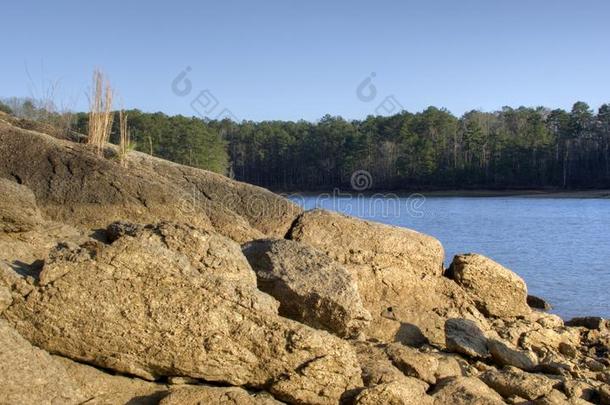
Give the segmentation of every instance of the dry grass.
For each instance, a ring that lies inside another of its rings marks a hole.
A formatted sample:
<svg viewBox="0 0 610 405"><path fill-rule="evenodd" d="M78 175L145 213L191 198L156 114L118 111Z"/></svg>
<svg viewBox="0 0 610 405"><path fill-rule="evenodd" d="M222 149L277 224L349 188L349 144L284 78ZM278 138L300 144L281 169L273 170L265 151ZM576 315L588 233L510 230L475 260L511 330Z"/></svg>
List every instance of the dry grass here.
<svg viewBox="0 0 610 405"><path fill-rule="evenodd" d="M122 109L119 113L119 133L120 137L119 142L119 160L122 165L126 167L126 157L132 146L131 144L130 135L128 127L127 115Z"/></svg>
<svg viewBox="0 0 610 405"><path fill-rule="evenodd" d="M110 134L114 117L112 112L113 90L104 75L100 70L95 70L93 76L93 93L90 97L89 123L87 143L96 146L98 154L102 155L105 144L109 141Z"/></svg>

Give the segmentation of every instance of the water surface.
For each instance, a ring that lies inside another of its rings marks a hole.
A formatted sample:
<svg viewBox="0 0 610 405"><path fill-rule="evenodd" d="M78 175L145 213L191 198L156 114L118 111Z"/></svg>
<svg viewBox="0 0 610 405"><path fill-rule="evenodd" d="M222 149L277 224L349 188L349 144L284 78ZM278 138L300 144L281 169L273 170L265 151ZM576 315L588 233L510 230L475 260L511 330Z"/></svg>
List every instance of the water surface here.
<svg viewBox="0 0 610 405"><path fill-rule="evenodd" d="M592 315L610 318L610 268L610 199L505 197L431 197L415 196L407 197L325 196L297 196L292 199L308 209L319 207L341 212L362 218L413 229L439 238L445 249L447 266L455 254L473 252L484 254L516 272L526 281L530 293L544 298L554 306L553 312L567 319L576 316Z"/></svg>

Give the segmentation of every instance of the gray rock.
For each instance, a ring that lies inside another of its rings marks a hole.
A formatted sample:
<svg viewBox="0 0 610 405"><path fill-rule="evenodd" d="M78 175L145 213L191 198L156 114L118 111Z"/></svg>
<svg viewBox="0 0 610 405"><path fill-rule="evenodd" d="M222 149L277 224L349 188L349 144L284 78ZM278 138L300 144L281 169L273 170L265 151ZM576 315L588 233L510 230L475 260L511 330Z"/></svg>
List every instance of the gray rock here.
<svg viewBox="0 0 610 405"><path fill-rule="evenodd" d="M490 354L487 345L487 338L475 322L464 319L453 318L447 320L445 324L446 346L448 350L471 357L486 357Z"/></svg>
<svg viewBox="0 0 610 405"><path fill-rule="evenodd" d="M363 333L371 319L369 312L364 308L355 282L349 272L343 267L318 250L294 241L284 240L259 240L244 245L243 252L257 275L259 289L271 295L280 302L279 311L280 315L296 320L318 329L324 329L343 337L356 337Z"/></svg>

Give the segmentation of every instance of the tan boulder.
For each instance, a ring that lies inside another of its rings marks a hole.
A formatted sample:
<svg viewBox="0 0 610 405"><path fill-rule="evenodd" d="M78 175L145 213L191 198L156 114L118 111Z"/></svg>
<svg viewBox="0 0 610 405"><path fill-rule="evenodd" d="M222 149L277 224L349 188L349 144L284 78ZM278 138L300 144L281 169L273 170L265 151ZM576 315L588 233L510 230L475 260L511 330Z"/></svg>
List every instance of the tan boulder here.
<svg viewBox="0 0 610 405"><path fill-rule="evenodd" d="M433 399L426 394L426 386L418 380L414 378L408 378L400 382L383 383L363 390L356 398L354 404L357 405L377 405L381 404L394 405L433 405Z"/></svg>
<svg viewBox="0 0 610 405"><path fill-rule="evenodd" d="M30 293L26 299L16 300L3 314L29 341L54 353L116 371L149 379L165 376L183 376L222 383L270 389L278 398L291 402L334 403L346 392L362 384L355 354L349 344L325 332L315 330L277 315L277 301L257 290L253 274L237 277L238 272L226 275L215 266L216 260L222 261L227 249L239 251L239 246L226 238L217 258L215 249L208 251L198 267L193 267L190 257L168 248L160 239L143 233L136 237L123 236L108 246L79 246L80 250L90 250L88 259L83 252L66 251L53 255L43 268L66 267L70 270ZM241 257L230 268L239 269Z"/></svg>
<svg viewBox="0 0 610 405"><path fill-rule="evenodd" d="M473 377L457 377L447 379L440 382L431 394L434 399L434 405L445 405L449 404L456 405L501 405L505 404L501 396L478 379Z"/></svg>
<svg viewBox="0 0 610 405"><path fill-rule="evenodd" d="M386 348L386 352L394 365L406 375L422 380L429 384L436 384L436 378L435 373L439 366L439 362L437 358L431 354L427 353L423 353L418 350L399 343L393 343Z"/></svg>
<svg viewBox="0 0 610 405"><path fill-rule="evenodd" d="M345 266L356 280L365 306L373 316L367 335L385 341L399 341L409 344L419 344L430 342L440 346L445 345L444 324L446 319L454 317L469 318L485 327L486 321L463 290L451 280L442 276L444 252L439 241L429 236L410 230L357 219L323 210L313 210L303 214L296 220L288 238L314 246Z"/></svg>
<svg viewBox="0 0 610 405"><path fill-rule="evenodd" d="M43 222L40 212L37 206L35 197L31 190L24 186L16 182L4 178L0 178L0 194L2 197L0 200L0 232L23 232L33 230Z"/></svg>
<svg viewBox="0 0 610 405"><path fill-rule="evenodd" d="M403 381L406 377L391 361L388 357L386 351L387 345L365 341L352 341L352 344L356 351L359 363L361 368L364 385L368 387L386 383Z"/></svg>
<svg viewBox="0 0 610 405"><path fill-rule="evenodd" d="M243 252L256 273L258 281L258 288L276 298L280 302L279 314L319 329L324 329L343 337L356 337L362 334L370 322L371 316L363 306L355 280L346 269L315 248L291 240L260 240L251 242L243 246Z"/></svg>
<svg viewBox="0 0 610 405"><path fill-rule="evenodd" d="M525 372L513 367L508 367L502 370L488 370L480 376L481 380L504 397L518 396L531 401L549 394L557 383L553 380L541 374L534 374Z"/></svg>
<svg viewBox="0 0 610 405"><path fill-rule="evenodd" d="M531 311L527 304L527 288L525 282L517 275L489 258L476 254L456 255L447 274L453 279L472 296L479 310L487 316L503 318L507 318L527 315Z"/></svg>
<svg viewBox="0 0 610 405"><path fill-rule="evenodd" d="M62 366L55 363L52 357L47 353L33 346L18 333L5 321L0 318L0 404L79 404L88 399Z"/></svg>
<svg viewBox="0 0 610 405"><path fill-rule="evenodd" d="M282 402L275 401L270 395L260 394L252 394L242 388L236 387L220 387L198 386L189 386L174 389L158 403L161 405L201 405L205 404L230 405L278 405Z"/></svg>

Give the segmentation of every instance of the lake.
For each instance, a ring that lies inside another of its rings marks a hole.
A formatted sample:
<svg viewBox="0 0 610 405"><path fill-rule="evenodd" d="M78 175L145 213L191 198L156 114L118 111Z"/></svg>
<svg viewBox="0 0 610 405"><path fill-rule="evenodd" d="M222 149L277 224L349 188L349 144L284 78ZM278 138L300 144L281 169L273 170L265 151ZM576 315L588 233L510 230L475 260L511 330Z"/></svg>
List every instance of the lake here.
<svg viewBox="0 0 610 405"><path fill-rule="evenodd" d="M324 195L291 195L291 199L307 209L318 207L341 212L365 219L413 229L439 238L445 249L447 266L456 253L476 252L488 256L520 275L527 282L529 293L545 298L553 307L552 311L567 320L572 317L589 315L610 318L610 199L571 198L495 197L425 197L419 194L401 198L391 194L372 196Z"/></svg>

